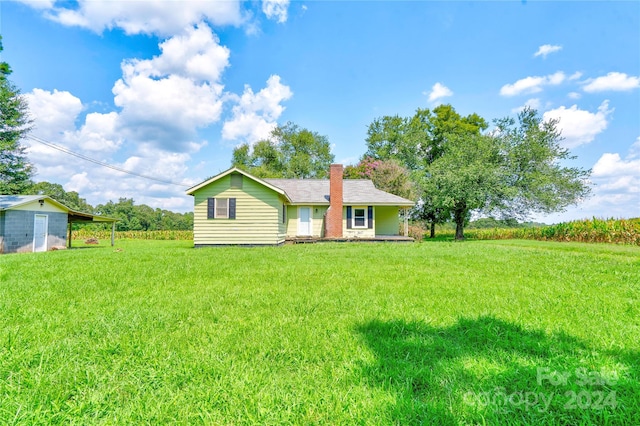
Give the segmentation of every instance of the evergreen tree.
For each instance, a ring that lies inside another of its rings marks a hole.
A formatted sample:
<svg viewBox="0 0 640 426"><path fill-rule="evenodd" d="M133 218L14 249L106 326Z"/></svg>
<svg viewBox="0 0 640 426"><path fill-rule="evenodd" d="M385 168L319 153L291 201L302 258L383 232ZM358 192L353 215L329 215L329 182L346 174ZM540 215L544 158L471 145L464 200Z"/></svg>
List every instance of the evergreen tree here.
<svg viewBox="0 0 640 426"><path fill-rule="evenodd" d="M31 129L27 104L17 88L8 80L11 70L7 62L0 62L0 194L20 194L28 191L32 184L31 178L35 170L26 157L25 148L20 142ZM0 53L3 50L0 35Z"/></svg>

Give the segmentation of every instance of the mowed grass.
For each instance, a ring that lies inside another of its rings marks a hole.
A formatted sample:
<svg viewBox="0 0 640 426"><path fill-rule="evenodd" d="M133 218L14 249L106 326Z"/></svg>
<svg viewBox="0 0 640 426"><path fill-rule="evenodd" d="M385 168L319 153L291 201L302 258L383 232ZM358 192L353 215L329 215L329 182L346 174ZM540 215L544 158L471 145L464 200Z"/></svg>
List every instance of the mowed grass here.
<svg viewBox="0 0 640 426"><path fill-rule="evenodd" d="M193 249L188 241L117 241L116 245L34 254L0 256L0 424L479 424L640 424L640 251L637 247L510 240L403 244L323 244L260 248Z"/></svg>

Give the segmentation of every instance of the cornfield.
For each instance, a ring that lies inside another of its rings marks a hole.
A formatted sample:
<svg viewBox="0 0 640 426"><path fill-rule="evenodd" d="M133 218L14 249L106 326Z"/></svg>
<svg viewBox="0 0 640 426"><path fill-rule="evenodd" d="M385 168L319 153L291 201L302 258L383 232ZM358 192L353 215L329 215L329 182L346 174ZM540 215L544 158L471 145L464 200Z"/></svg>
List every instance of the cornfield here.
<svg viewBox="0 0 640 426"><path fill-rule="evenodd" d="M193 240L193 231L163 230L156 230L154 231L119 231L115 232L115 238L118 239L155 240ZM111 230L102 230L80 229L73 231L72 238L80 240L95 238L106 241L111 239Z"/></svg>
<svg viewBox="0 0 640 426"><path fill-rule="evenodd" d="M609 243L635 245L640 245L640 218L630 219L602 219L594 218L541 227L521 228L465 229L465 237L473 239L483 240L500 239L530 239L548 241L600 243ZM436 234L441 237L453 237L455 232L451 230L441 230ZM412 227L409 234L418 239L421 231L420 227ZM428 236L424 231L422 235Z"/></svg>

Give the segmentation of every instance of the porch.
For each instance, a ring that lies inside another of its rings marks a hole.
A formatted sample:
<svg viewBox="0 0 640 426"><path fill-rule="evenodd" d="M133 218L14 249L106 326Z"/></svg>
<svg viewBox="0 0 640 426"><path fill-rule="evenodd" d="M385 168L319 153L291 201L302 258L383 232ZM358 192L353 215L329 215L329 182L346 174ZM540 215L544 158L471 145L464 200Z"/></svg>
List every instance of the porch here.
<svg viewBox="0 0 640 426"><path fill-rule="evenodd" d="M336 238L315 237L309 236L287 237L284 244L305 244L312 243L335 242L359 242L382 243L388 242L393 243L406 243L415 242L412 237L397 235L377 235L372 238L350 238L346 237Z"/></svg>

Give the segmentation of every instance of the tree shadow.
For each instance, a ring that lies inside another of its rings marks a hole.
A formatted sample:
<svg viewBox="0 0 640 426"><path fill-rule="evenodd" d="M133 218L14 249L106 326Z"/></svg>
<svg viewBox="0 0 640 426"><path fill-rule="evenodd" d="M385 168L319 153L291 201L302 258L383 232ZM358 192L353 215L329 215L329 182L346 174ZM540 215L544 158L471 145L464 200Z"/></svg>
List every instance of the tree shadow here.
<svg viewBox="0 0 640 426"><path fill-rule="evenodd" d="M456 324L446 327L434 327L423 322L387 321L374 320L357 327L375 357L374 362L361 366L367 384L383 389L391 397L385 414L389 423L398 424L640 424L640 353L598 350L573 337L564 334L550 335L540 331L530 330L494 317L481 317L473 319L462 318Z"/></svg>

